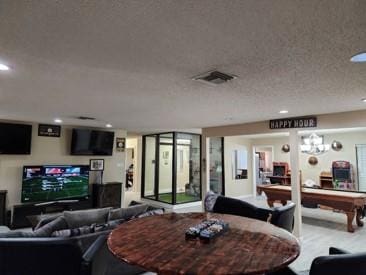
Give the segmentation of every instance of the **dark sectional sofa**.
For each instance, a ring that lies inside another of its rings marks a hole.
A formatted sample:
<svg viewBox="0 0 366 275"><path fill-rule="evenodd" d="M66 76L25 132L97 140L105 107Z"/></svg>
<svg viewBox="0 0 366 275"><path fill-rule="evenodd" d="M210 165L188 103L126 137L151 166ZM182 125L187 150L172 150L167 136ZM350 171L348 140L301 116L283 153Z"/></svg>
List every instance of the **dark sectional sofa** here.
<svg viewBox="0 0 366 275"><path fill-rule="evenodd" d="M7 275L25 274L29 275L64 274L100 275L141 274L144 270L124 263L115 258L108 250L106 242L109 233L120 224L129 220L152 215L163 214L164 210L155 208L148 205L134 202L130 207L114 209L108 208L94 209L75 211L67 211L49 216L39 217L39 221L32 231L11 231L0 234L0 274Z"/></svg>

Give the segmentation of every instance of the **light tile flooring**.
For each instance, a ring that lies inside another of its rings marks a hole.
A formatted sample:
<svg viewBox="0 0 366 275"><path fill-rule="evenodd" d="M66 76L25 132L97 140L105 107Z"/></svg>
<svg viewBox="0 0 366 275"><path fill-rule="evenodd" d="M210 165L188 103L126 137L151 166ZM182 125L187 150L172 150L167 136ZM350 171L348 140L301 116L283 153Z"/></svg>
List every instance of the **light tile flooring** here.
<svg viewBox="0 0 366 275"><path fill-rule="evenodd" d="M366 227L357 227L354 222L355 231L353 234L346 231L346 215L328 210L306 208L302 207L302 214L303 220L301 241L301 253L298 259L290 265L291 267L297 271L308 270L314 258L318 256L327 255L329 247L332 246L338 247L353 252L365 252L366 248L365 244L366 238ZM249 198L244 200L261 207L268 207L265 197L261 196L254 198ZM179 209L179 212L199 212L201 211L200 207L193 207L191 208Z"/></svg>

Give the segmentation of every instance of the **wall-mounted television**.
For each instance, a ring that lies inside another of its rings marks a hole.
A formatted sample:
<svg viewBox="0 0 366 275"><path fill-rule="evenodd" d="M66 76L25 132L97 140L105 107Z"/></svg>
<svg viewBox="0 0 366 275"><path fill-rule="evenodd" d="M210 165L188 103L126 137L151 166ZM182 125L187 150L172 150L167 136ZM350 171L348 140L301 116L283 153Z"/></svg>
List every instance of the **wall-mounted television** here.
<svg viewBox="0 0 366 275"><path fill-rule="evenodd" d="M71 155L112 155L113 151L114 137L114 132L106 131L102 131L86 129L73 129L72 132L71 151Z"/></svg>
<svg viewBox="0 0 366 275"><path fill-rule="evenodd" d="M0 154L22 154L26 155L31 154L31 143L32 129L32 125L19 124L5 123L0 123Z"/></svg>
<svg viewBox="0 0 366 275"><path fill-rule="evenodd" d="M42 202L72 199L86 199L89 195L89 165L45 165L43 166L24 166L23 169L22 192L21 199L22 202Z"/></svg>

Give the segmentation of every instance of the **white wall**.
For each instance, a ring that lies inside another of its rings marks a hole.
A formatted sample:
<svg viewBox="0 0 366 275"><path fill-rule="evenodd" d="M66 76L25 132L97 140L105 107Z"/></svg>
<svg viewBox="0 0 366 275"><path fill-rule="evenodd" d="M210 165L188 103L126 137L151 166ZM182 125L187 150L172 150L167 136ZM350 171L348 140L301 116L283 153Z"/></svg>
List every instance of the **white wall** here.
<svg viewBox="0 0 366 275"><path fill-rule="evenodd" d="M340 133L318 134L324 136L324 142L328 144L335 140L341 142L343 146L342 150L338 151L338 152L331 149L327 152L316 156L318 160L318 164L314 166L308 164L308 159L311 155L304 153L300 153L300 169L302 172L302 181L310 179L319 184L319 176L322 171L331 171L332 161L341 160L349 161L353 167L354 180L357 181L357 165L355 144L366 144L366 131L351 131L346 133ZM282 152L282 146L289 143L288 137L275 137L252 139L250 141L252 146L272 145L274 149L273 160L275 162L286 162L290 165L290 154ZM251 149L249 153L253 153Z"/></svg>
<svg viewBox="0 0 366 275"><path fill-rule="evenodd" d="M319 177L321 172L324 171L331 172L331 166L333 161L341 160L348 161L352 164L353 170L353 174L355 182L357 182L357 168L356 151L355 144L366 144L366 131L361 132L354 132L340 133L324 134L324 142L330 145L333 140L341 142L344 147L338 152L331 149L327 152L320 155L316 156L318 160L318 164L314 166L308 165L308 159L310 155L304 153L300 153L300 168L302 173L303 183L306 179L310 179L319 184Z"/></svg>
<svg viewBox="0 0 366 275"><path fill-rule="evenodd" d="M224 145L225 171L225 195L229 197L241 197L250 195L253 193L252 178L252 164L251 143L250 139L241 137L224 137ZM248 179L233 179L232 170L232 155L234 150L243 150L243 149L247 151L248 175Z"/></svg>
<svg viewBox="0 0 366 275"><path fill-rule="evenodd" d="M125 192L125 195L124 206L126 206L133 200L140 200L141 198L141 181L142 149L142 137L138 137L134 138L127 138L126 143L126 148L132 148L134 151L134 166L133 185L132 189L129 191Z"/></svg>
<svg viewBox="0 0 366 275"><path fill-rule="evenodd" d="M89 159L105 159L105 167L103 179L104 182L115 181L124 182L125 170L125 153L117 152L114 148L113 156L74 156L70 155L71 134L71 128L79 128L62 125L61 138L49 137L38 137L38 124L32 124L33 128L32 135L31 155L0 155L0 189L8 190L8 208L21 202L22 171L22 167L26 165L68 164L78 164L89 165ZM115 130L115 137L125 137L127 132L123 130ZM91 182L95 178L95 174L91 173Z"/></svg>

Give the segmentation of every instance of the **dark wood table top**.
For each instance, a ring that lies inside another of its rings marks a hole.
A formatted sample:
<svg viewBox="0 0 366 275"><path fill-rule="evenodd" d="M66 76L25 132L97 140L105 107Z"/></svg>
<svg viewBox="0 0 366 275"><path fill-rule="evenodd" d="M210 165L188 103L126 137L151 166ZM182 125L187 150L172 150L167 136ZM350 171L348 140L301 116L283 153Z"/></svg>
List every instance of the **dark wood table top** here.
<svg viewBox="0 0 366 275"><path fill-rule="evenodd" d="M108 246L111 252L118 258L128 263L140 266L146 270L163 274L261 274L287 266L297 258L300 252L300 246L296 237L284 230L265 222L237 216L211 213L193 213L181 214L171 213L157 216L153 216L137 219L124 223L110 233L108 240ZM199 240L185 240L185 232L189 227L198 224L203 220L210 218L221 219L229 223L229 230L208 243L204 243Z"/></svg>

